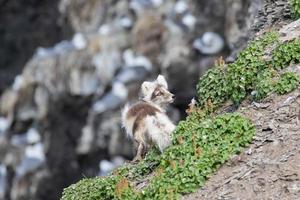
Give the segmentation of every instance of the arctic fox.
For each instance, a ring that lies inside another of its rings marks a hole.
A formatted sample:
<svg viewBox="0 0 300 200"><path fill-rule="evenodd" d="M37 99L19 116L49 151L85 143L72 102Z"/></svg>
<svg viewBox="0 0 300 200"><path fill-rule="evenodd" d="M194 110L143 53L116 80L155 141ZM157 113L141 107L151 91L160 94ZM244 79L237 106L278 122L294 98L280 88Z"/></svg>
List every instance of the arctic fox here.
<svg viewBox="0 0 300 200"><path fill-rule="evenodd" d="M162 75L158 75L157 79L152 82L145 81L141 86L142 99L136 103L130 106L127 104L122 112L122 126L126 129L127 135L134 139L137 149L137 154L133 160L134 162L142 159L143 154L147 151L150 146L156 145L161 152L167 147L171 145L171 134L175 127L175 126L168 117L165 110L166 105L173 102L173 94L169 92L167 83L165 79Z"/></svg>

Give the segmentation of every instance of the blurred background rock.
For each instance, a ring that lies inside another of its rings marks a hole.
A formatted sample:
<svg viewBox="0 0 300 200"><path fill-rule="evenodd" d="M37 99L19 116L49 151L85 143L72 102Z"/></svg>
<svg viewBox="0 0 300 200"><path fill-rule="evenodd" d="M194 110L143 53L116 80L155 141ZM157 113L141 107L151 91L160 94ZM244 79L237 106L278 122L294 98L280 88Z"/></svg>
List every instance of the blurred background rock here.
<svg viewBox="0 0 300 200"><path fill-rule="evenodd" d="M144 81L156 77L159 72L167 78L170 89L176 96L176 101L169 109L170 116L176 122L185 116L184 111L195 93L195 86L200 76L213 65L215 60L221 56L230 61L234 60L236 54L246 43L253 32L250 26L255 22L259 30L259 23L253 19L265 2L261 0L195 0L57 0L31 1L0 0L0 91L1 95L0 110L0 199L6 200L33 199L53 200L59 198L63 188L83 178L106 174L134 155L131 141L125 135L120 123L120 111L126 102L137 101L140 84Z"/></svg>

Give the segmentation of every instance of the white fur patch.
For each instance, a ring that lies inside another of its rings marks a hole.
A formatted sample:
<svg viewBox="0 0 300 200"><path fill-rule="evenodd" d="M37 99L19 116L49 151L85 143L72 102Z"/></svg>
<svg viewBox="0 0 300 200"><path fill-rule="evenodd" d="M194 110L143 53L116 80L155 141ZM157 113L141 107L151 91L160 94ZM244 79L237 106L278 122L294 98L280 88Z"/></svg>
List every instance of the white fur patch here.
<svg viewBox="0 0 300 200"><path fill-rule="evenodd" d="M145 124L146 124L149 136L154 142L157 146L162 153L164 149L171 145L171 134L175 127L174 125L168 118L165 114L159 113L155 116L150 116L146 117Z"/></svg>
<svg viewBox="0 0 300 200"><path fill-rule="evenodd" d="M125 129L127 136L132 137L133 137L132 129L134 121L132 120L127 119L126 115L127 115L129 108L129 104L126 104L122 111L121 117L122 123L122 127L125 128Z"/></svg>

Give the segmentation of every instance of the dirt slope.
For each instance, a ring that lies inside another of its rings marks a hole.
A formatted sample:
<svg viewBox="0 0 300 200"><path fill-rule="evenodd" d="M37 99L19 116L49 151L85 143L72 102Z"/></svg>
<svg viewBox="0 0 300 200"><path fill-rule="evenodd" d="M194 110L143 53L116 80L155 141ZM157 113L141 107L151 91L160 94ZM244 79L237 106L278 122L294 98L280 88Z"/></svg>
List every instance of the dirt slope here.
<svg viewBox="0 0 300 200"><path fill-rule="evenodd" d="M272 95L260 103L254 103L244 102L239 109L238 112L250 119L256 126L257 131L256 136L252 144L242 153L232 158L228 163L224 165L208 180L203 188L192 194L183 197L184 200L203 199L261 199L270 199L293 200L300 199L300 87L294 91L288 94L282 96ZM294 71L300 72L300 66L295 66Z"/></svg>

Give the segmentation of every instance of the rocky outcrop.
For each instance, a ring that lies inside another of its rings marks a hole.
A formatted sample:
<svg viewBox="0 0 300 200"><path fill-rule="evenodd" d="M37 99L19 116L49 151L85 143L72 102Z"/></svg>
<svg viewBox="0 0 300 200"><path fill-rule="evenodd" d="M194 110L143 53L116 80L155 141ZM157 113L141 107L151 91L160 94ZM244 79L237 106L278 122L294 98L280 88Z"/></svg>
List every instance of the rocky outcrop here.
<svg viewBox="0 0 300 200"><path fill-rule="evenodd" d="M0 137L0 199L57 199L61 194L63 188L83 177L89 177L107 173L113 167L132 157L133 152L131 142L124 136L120 121L120 108L127 102L137 100L140 84L160 72L167 77L172 92L176 94L176 102L169 112L175 122L179 119L190 99L195 95L195 86L200 75L214 63L215 58L228 55L240 47L249 35L249 27L260 5L255 1L222 2L216 1L142 1L138 0L126 1L97 1L61 0L58 4L61 19L67 21L76 32L72 39L64 40L49 48L39 47L9 89L4 92L1 98ZM247 11L247 16L239 14ZM241 20L245 26L239 26ZM223 26L228 23L232 26Z"/></svg>

